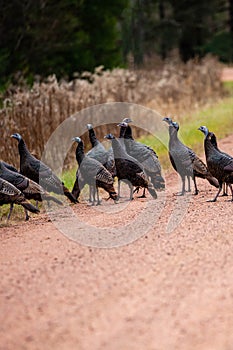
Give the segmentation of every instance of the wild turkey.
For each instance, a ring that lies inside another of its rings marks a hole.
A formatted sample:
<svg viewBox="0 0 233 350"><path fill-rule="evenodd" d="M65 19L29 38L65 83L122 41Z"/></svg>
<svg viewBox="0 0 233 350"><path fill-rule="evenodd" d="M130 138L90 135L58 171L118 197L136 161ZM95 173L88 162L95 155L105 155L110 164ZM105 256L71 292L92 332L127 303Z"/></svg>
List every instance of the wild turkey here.
<svg viewBox="0 0 233 350"><path fill-rule="evenodd" d="M195 190L194 194L196 195L198 194L198 190L196 182L196 177L207 179L212 186L218 187L219 185L217 179L212 176L205 165L200 158L196 155L194 151L182 143L179 139L177 134L179 129L179 123L173 122L171 118L166 117L162 120L169 124L169 137L170 135L169 144L169 157L173 167L179 174L181 178L182 182L182 191L177 195L184 195L185 191L185 179L187 176L188 184L188 192L191 192L190 185L190 179L191 177L194 183Z"/></svg>
<svg viewBox="0 0 233 350"><path fill-rule="evenodd" d="M118 141L119 141L122 147L126 152L127 153L126 149L124 136L125 132L125 127L121 127L121 123L116 126L120 126L120 129ZM121 182L120 180L118 183L118 198L120 198L120 194ZM145 198L145 188L143 188L143 195L138 197L139 198ZM140 187L136 187L133 192L133 193L137 192L138 194ZM131 122L131 119L127 118L123 119ZM126 122L123 123L126 124ZM112 150L112 147L111 148Z"/></svg>
<svg viewBox="0 0 233 350"><path fill-rule="evenodd" d="M41 161L34 157L29 151L21 135L17 133L10 136L14 138L18 141L18 147L20 158L20 173L39 184L46 190L49 192L53 192L59 194L64 194L71 202L75 203L77 202L73 196L65 186L63 182L56 176L48 166Z"/></svg>
<svg viewBox="0 0 233 350"><path fill-rule="evenodd" d="M133 186L138 187L147 188L153 198L157 199L157 194L149 180L140 163L134 158L127 154L127 153L122 146L120 141L111 134L107 134L105 138L112 141L112 144L115 161L117 177L118 177L118 188L121 181L127 182L130 188L130 200L134 199L133 198Z"/></svg>
<svg viewBox="0 0 233 350"><path fill-rule="evenodd" d="M35 207L25 198L24 194L13 185L7 181L2 178L0 178L0 206L4 205L5 204L10 204L10 210L8 215L8 219L9 221L13 208L13 204L16 204L21 205L24 207L26 215L26 220L30 219L29 218L27 211L28 210L33 213L39 213L39 209Z"/></svg>
<svg viewBox="0 0 233 350"><path fill-rule="evenodd" d="M226 153L221 151L218 147L216 136L212 133L212 134L210 138L210 139L212 143L218 151L230 158L232 157L230 155ZM225 183L223 183L223 192L222 196L228 196L228 185Z"/></svg>
<svg viewBox="0 0 233 350"><path fill-rule="evenodd" d="M139 161L143 167L143 169L153 185L154 189L161 190L165 189L165 183L164 179L161 174L161 166L156 153L153 149L146 145L139 142L137 142L133 139L131 126L129 126L127 122L124 121L117 125L121 127L120 135L124 136L124 143L128 154ZM141 197L145 197L145 188L144 192ZM125 118L125 120L131 121L131 119Z"/></svg>
<svg viewBox="0 0 233 350"><path fill-rule="evenodd" d="M76 180L73 188L72 193L77 200L79 198L80 192L83 188L86 183L90 186L90 199L93 205L95 201L95 194L97 194L97 205L100 204L98 188L100 187L104 189L108 193L110 198L112 198L115 202L117 199L117 194L114 188L113 184L113 180L112 176L108 170L97 160L87 156L84 153L84 145L82 140L78 137L74 137L73 141L77 142L76 155L76 159L78 163L79 167L76 176Z"/></svg>
<svg viewBox="0 0 233 350"><path fill-rule="evenodd" d="M118 139L123 149L126 151L125 140L124 141L125 128L121 127L120 128L119 137ZM122 181L118 181L118 198L120 198L121 182ZM133 193L137 192L138 194L140 187L136 187L133 192ZM144 196L143 195L138 198L145 198L145 188L143 188L143 192ZM120 124L116 125L119 126L120 126ZM114 153L113 156L114 158ZM128 118L127 120L129 120ZM112 150L112 147L111 148Z"/></svg>
<svg viewBox="0 0 233 350"><path fill-rule="evenodd" d="M108 150L106 150L102 143L97 139L95 132L93 128L92 124L87 124L87 128L89 133L89 137L92 147L90 151L86 153L86 156L90 157L97 160L98 161L102 164L104 165L104 166L112 175L114 177L116 176L116 172L114 159L112 147Z"/></svg>
<svg viewBox="0 0 233 350"><path fill-rule="evenodd" d="M222 189L222 186L224 182L230 187L232 194L232 202L233 200L233 192L231 184L233 183L233 157L229 156L229 155L218 150L217 146L217 142L213 142L215 137L214 133L210 132L206 126L202 126L198 129L204 133L205 137L204 142L204 146L207 165L209 170L212 175L218 179L219 185L219 189L216 195L213 200L210 200L210 202L215 202L217 199Z"/></svg>
<svg viewBox="0 0 233 350"><path fill-rule="evenodd" d="M6 180L12 184L24 194L25 198L29 200L33 199L41 202L43 198L43 200L52 201L58 204L62 204L62 202L44 190L39 184L19 173L6 168L3 162L0 162L0 177Z"/></svg>

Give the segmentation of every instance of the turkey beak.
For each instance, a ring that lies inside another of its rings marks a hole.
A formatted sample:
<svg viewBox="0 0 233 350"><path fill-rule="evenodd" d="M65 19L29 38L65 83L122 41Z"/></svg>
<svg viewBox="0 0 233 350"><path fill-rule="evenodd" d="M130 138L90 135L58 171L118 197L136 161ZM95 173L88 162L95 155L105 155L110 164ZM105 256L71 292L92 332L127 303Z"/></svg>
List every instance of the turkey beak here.
<svg viewBox="0 0 233 350"><path fill-rule="evenodd" d="M81 141L77 139L79 138L75 137L70 140L72 141L80 143L79 142Z"/></svg>
<svg viewBox="0 0 233 350"><path fill-rule="evenodd" d="M170 124L171 122L170 118L166 117L161 120L167 123Z"/></svg>
<svg viewBox="0 0 233 350"><path fill-rule="evenodd" d="M18 135L16 134L12 134L11 137L14 138L19 141L20 139Z"/></svg>
<svg viewBox="0 0 233 350"><path fill-rule="evenodd" d="M134 121L130 118L124 118L122 121L122 122L131 123Z"/></svg>

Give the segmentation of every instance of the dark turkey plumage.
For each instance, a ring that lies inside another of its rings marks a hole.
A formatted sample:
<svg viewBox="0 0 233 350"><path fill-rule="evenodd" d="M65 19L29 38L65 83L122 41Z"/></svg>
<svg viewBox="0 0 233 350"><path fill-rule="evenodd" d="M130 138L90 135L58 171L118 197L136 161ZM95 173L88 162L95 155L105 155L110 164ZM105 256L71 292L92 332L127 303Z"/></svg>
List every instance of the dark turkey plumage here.
<svg viewBox="0 0 233 350"><path fill-rule="evenodd" d="M48 166L41 161L34 157L29 151L22 137L17 132L11 136L18 140L18 147L20 158L20 173L39 184L46 190L49 192L53 192L59 194L65 195L71 202L76 203L76 200L63 183L52 171Z"/></svg>
<svg viewBox="0 0 233 350"><path fill-rule="evenodd" d="M119 136L118 140L120 143L123 149L126 151L125 140L124 141L125 128L121 127L120 128ZM121 182L122 181L118 181L118 198L120 198ZM143 188L143 195L141 196L138 197L140 198L145 198L145 188ZM137 192L138 194L140 187L136 187L133 192L133 193ZM129 121L131 121L131 119L126 119ZM120 126L121 126L121 122L120 124L117 125ZM114 153L113 156L114 158ZM126 122L125 123L126 125ZM112 150L112 147L111 148Z"/></svg>
<svg viewBox="0 0 233 350"><path fill-rule="evenodd" d="M49 201L53 201L59 204L62 204L62 202L44 190L39 184L34 181L15 171L11 171L10 168L6 168L3 162L0 162L0 177L6 180L12 184L24 194L26 199L30 200L32 199L38 201L46 200Z"/></svg>
<svg viewBox="0 0 233 350"><path fill-rule="evenodd" d="M12 165L6 162L2 161L1 162L6 168L10 170L18 173L18 170Z"/></svg>
<svg viewBox="0 0 233 350"><path fill-rule="evenodd" d="M92 124L87 124L87 128L89 133L89 137L92 147L90 151L86 153L86 156L90 157L97 160L98 161L102 164L104 165L104 166L112 175L114 177L116 176L116 172L114 159L112 147L108 150L106 150L102 143L97 139L95 132L93 128Z"/></svg>
<svg viewBox="0 0 233 350"><path fill-rule="evenodd" d="M211 142L219 152L220 152L226 156L230 158L232 157L228 154L220 150L218 147L216 136L212 133L212 135L210 137ZM228 187L229 187L224 181L223 186L223 192L222 196L228 196Z"/></svg>
<svg viewBox="0 0 233 350"><path fill-rule="evenodd" d="M171 118L164 118L163 120L168 123L169 127L169 157L173 167L179 174L182 180L182 189L179 195L184 195L185 191L185 179L187 176L188 184L188 191L190 191L190 177L194 183L195 190L194 194L196 195L198 194L198 190L196 182L196 177L207 179L212 186L218 187L218 183L217 179L213 177L201 159L196 155L194 151L182 143L179 139L177 134L179 129L179 123L173 122Z"/></svg>
<svg viewBox="0 0 233 350"><path fill-rule="evenodd" d="M112 141L112 145L116 167L116 171L118 179L118 187L121 180L127 182L130 188L130 199L133 199L133 186L138 187L147 188L152 196L157 199L157 194L143 169L142 165L134 158L129 155L122 146L121 142L117 139L111 134L109 134L104 137Z"/></svg>
<svg viewBox="0 0 233 350"><path fill-rule="evenodd" d="M24 194L13 185L7 181L1 178L0 179L0 206L4 205L5 204L10 204L10 211L8 217L8 221L10 218L13 207L13 204L17 204L23 206L25 209L26 216L26 220L30 219L29 218L26 211L28 210L33 213L39 213L39 209L35 207L25 198Z"/></svg>
<svg viewBox="0 0 233 350"><path fill-rule="evenodd" d="M124 139L124 143L127 153L134 158L138 160L141 164L146 174L149 178L155 189L159 190L163 190L165 187L165 182L163 178L161 172L161 166L156 153L153 149L146 145L136 141L133 139L131 127L124 121L119 124L121 128L120 135L122 135ZM129 119L123 119L126 120L131 120Z"/></svg>
<svg viewBox="0 0 233 350"><path fill-rule="evenodd" d="M212 201L215 202L221 192L223 183L226 183L230 187L232 194L232 201L233 199L233 193L231 184L233 183L233 157L225 153L220 151L217 146L217 142L212 141L217 137L213 134L215 133L210 132L206 126L202 126L198 129L205 134L204 145L205 153L208 169L214 177L218 179L219 185L219 189L216 195Z"/></svg>
<svg viewBox="0 0 233 350"><path fill-rule="evenodd" d="M91 193L90 198L94 205L95 199L95 194L97 194L97 204L100 204L98 190L99 187L104 189L109 195L113 200L117 200L117 194L114 188L113 183L113 178L110 172L97 160L87 156L84 153L84 146L83 141L78 137L74 137L76 138L72 139L78 143L76 150L76 159L78 163L79 167L76 176L76 180L72 192L75 198L79 198L80 192L83 188L85 184L89 184Z"/></svg>

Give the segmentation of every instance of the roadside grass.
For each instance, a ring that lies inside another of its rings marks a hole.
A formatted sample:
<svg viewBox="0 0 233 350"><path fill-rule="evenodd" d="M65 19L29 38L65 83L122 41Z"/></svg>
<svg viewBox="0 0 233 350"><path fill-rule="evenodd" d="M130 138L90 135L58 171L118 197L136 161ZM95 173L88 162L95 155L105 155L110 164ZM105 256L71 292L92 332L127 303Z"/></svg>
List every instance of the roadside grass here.
<svg viewBox="0 0 233 350"><path fill-rule="evenodd" d="M15 204L9 221L7 221L8 213L9 215L10 206L11 205L7 204L0 207L0 228L2 227L9 226L9 224L13 224L19 221L24 221L25 219L25 213L24 208L20 205ZM38 207L43 213L43 205L40 203L39 203ZM38 215L28 212L30 217L35 217ZM36 201L32 200L30 201L34 206L36 205Z"/></svg>
<svg viewBox="0 0 233 350"><path fill-rule="evenodd" d="M203 154L204 151L203 146L203 142L204 138L202 133L197 129L202 125L207 126L209 130L215 133L218 139L220 139L227 136L233 132L233 97L228 97L216 104L193 113L181 117L173 118L180 124L179 135L180 140L199 154ZM152 135L147 135L140 137L139 141L153 148L158 155L163 168L168 170L171 166L168 156L168 130L165 134L163 130L158 136L158 138ZM233 82L232 84L232 94L233 92Z"/></svg>
<svg viewBox="0 0 233 350"><path fill-rule="evenodd" d="M225 98L220 102L216 103L216 104L193 113L191 113L181 117L177 117L176 120L180 124L179 137L185 144L193 149L199 156L203 155L203 134L197 129L202 125L206 125L209 129L215 133L218 139L225 137L233 133L233 82L226 82L226 88L231 96ZM163 170L171 170L171 165L168 156L168 131L162 131L158 136L158 138L152 135L147 135L140 137L139 141L153 148L156 152L159 158ZM77 164L75 163L73 168L70 170L64 171L61 177L68 189L71 191L76 177ZM12 213L12 217L9 222L14 224L14 220L19 221L24 220L24 211L21 206L15 205ZM9 210L9 205L0 206L0 227L5 226L6 224L6 220ZM83 192L86 198L88 195L88 189L86 185ZM38 208L42 208L41 203ZM34 201L31 202L35 205ZM31 214L29 215L33 216L35 215Z"/></svg>
<svg viewBox="0 0 233 350"><path fill-rule="evenodd" d="M62 180L67 188L71 191L73 187L76 177L77 166L77 162L74 167L74 168L71 169L67 171L64 171L61 177Z"/></svg>
<svg viewBox="0 0 233 350"><path fill-rule="evenodd" d="M233 96L233 81L227 81L225 82L224 83L224 87L227 93L231 96Z"/></svg>
<svg viewBox="0 0 233 350"><path fill-rule="evenodd" d="M8 226L9 224L13 224L18 221L23 221L25 218L24 208L22 206L18 205L14 205L14 207L11 216L10 221L7 222L7 217L9 213L10 207L9 203L0 207L0 227ZM62 181L65 183L66 187L71 191L76 177L76 174L77 166L72 169L63 173L61 177ZM44 211L43 204L39 202L38 206L42 214ZM30 213L29 214L30 217L35 217L38 215ZM31 202L34 206L37 203L33 200Z"/></svg>
<svg viewBox="0 0 233 350"><path fill-rule="evenodd" d="M198 155L202 156L204 151L203 147L204 135L197 129L202 125L206 126L217 135L218 139L224 138L233 132L233 97L228 97L214 105L176 119L176 121L180 124L179 137L184 143L195 151ZM171 166L168 155L168 129L165 133L164 130L158 135L158 138L152 135L144 135L137 140L151 147L156 151L163 169L167 170L171 169ZM76 163L74 168L63 173L62 179L67 187L71 190L75 180L77 167ZM232 83L232 95L233 93L233 81Z"/></svg>

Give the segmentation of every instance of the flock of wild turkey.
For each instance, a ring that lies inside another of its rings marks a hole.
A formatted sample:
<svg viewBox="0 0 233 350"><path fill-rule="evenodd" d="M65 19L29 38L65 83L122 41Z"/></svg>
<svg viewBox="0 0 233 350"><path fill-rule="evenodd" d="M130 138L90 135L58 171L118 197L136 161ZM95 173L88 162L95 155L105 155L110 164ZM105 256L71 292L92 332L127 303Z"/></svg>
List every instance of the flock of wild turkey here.
<svg viewBox="0 0 233 350"><path fill-rule="evenodd" d="M135 141L132 135L132 130L129 124L133 121L129 118L125 118L119 125L120 131L119 139L110 134L104 137L112 142L112 146L108 151L96 137L95 132L91 124L87 124L92 149L85 154L83 141L78 137L74 137L73 141L77 142L76 157L78 168L72 192L70 192L64 184L47 165L33 156L29 151L21 135L17 133L10 136L17 140L20 159L20 172L13 166L3 161L0 162L0 205L10 204L9 221L14 204L23 205L27 221L29 218L28 211L39 214L38 201L52 201L60 205L64 203L50 192L66 196L73 203L78 203L78 199L83 188L87 183L89 187L89 201L93 204L100 204L99 188L103 188L116 203L120 197L120 186L122 181L128 184L130 191L130 200L134 199L133 194L143 187L143 193L141 197L145 197L146 188L154 199L158 198L155 190L164 190L165 182L161 172L161 166L157 155L153 149L139 142ZM169 156L173 167L180 175L182 182L182 190L177 195L181 195L191 191L190 178L194 181L195 195L199 194L196 182L196 176L207 180L219 190L212 201L215 203L225 184L224 195L228 186L231 191L233 202L233 192L232 188L233 178L233 157L219 150L217 144L216 136L203 125L198 129L205 134L204 145L207 167L202 161L192 150L181 142L178 137L179 124L168 117L163 119L169 126ZM118 178L118 192L114 191L114 177ZM36 200L36 207L31 203L31 199ZM186 190L185 183L186 178L188 186Z"/></svg>

